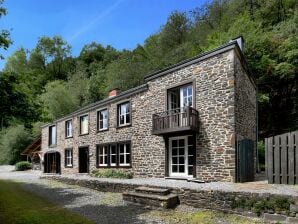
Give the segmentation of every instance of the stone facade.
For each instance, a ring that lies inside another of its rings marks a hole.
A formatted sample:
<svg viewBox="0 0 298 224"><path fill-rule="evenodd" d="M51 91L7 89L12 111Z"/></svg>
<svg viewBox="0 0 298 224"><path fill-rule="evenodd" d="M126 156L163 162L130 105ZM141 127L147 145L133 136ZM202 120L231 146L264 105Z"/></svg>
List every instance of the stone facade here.
<svg viewBox="0 0 298 224"><path fill-rule="evenodd" d="M248 138L256 141L256 91L255 86L245 69L243 56L236 43L232 43L227 47L202 58L198 58L191 63L186 63L175 66L158 74L145 79L146 84L137 87L137 91L125 92L108 100L104 100L54 122L57 128L57 145L50 148L48 144L49 134L49 125L43 126L42 131L42 153L55 150L61 153L61 173L78 173L78 147L89 146L90 170L96 169L96 144L113 143L124 141L131 141L131 166L127 168L121 168L122 171L132 172L135 177L162 177L167 176L168 159L167 146L168 136L158 136L152 134L152 114L166 111L167 99L167 92L169 88L191 82L193 86L193 106L199 113L199 132L195 134L196 142L196 153L195 176L203 181L233 181L235 173L235 145L236 137ZM131 104L131 126L117 128L117 105L128 100ZM97 132L97 111L104 108L108 108L108 131ZM89 134L81 136L79 134L79 116L89 114ZM64 152L65 148L73 148L73 168L64 168ZM72 119L74 132L72 138L65 138L65 121ZM177 135L186 133L174 133Z"/></svg>

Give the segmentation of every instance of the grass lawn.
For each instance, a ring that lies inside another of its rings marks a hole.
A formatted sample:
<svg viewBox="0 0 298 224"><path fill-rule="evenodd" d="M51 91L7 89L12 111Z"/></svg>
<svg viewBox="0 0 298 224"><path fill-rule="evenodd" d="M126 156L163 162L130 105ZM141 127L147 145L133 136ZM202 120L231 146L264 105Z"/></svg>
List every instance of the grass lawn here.
<svg viewBox="0 0 298 224"><path fill-rule="evenodd" d="M11 224L70 224L91 224L92 222L55 204L52 203L45 199L35 195L22 189L19 183L4 181L0 180L0 223Z"/></svg>

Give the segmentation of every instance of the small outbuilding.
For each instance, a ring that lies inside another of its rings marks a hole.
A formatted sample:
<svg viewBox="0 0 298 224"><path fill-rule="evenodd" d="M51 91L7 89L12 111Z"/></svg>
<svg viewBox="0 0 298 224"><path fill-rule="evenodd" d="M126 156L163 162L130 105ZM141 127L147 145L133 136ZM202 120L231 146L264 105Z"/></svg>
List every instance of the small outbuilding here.
<svg viewBox="0 0 298 224"><path fill-rule="evenodd" d="M41 168L41 157L42 159L41 152L41 136L40 136L34 140L33 143L28 146L21 154L22 156L26 156L27 160L27 161L32 163L32 166L34 170L40 170Z"/></svg>

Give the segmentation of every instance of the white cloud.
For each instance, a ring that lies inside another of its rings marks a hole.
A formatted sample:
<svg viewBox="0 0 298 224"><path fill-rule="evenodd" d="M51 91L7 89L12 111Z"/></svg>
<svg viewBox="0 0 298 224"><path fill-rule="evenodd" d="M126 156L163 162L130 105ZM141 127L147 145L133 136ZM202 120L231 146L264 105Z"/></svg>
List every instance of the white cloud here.
<svg viewBox="0 0 298 224"><path fill-rule="evenodd" d="M109 7L102 11L92 20L88 23L81 27L77 30L68 38L67 39L68 42L72 42L82 35L83 34L87 32L96 25L97 25L99 21L103 19L103 18L107 16L121 4L124 0L119 0L117 1Z"/></svg>

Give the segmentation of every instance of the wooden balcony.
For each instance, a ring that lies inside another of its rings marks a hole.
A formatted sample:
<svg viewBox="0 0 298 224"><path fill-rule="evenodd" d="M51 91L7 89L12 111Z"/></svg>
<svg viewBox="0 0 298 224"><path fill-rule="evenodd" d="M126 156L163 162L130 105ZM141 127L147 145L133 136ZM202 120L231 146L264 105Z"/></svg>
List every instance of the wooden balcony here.
<svg viewBox="0 0 298 224"><path fill-rule="evenodd" d="M170 133L185 131L196 131L196 133L199 129L199 124L198 111L195 109L191 107L186 107L182 108L178 108L166 111L159 113L153 114L153 128L152 133L156 135L162 135Z"/></svg>

